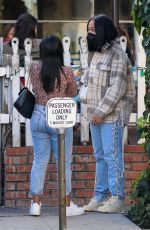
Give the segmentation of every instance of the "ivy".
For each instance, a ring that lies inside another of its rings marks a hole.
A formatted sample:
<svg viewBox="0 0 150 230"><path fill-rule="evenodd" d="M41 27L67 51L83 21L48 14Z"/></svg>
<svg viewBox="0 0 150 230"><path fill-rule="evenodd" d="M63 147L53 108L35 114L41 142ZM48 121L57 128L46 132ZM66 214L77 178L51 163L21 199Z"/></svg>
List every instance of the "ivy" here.
<svg viewBox="0 0 150 230"><path fill-rule="evenodd" d="M146 109L143 114L143 117L140 117L137 122L137 126L138 132L141 138L144 138L145 142L144 141L145 152L147 155L150 162L150 0L134 0L133 6L132 9L132 15L134 23L134 25L136 29L139 34L142 34L143 38L142 44L145 50L146 56L146 67L145 76L146 94L144 98L145 106ZM131 196L132 203L131 208L131 209L128 213L128 217L142 228L150 228L150 168L149 168L143 172L142 173L138 180L135 182Z"/></svg>
<svg viewBox="0 0 150 230"><path fill-rule="evenodd" d="M134 25L138 32L138 33L143 35L143 39L142 44L145 50L146 56L146 64L147 68L145 72L145 78L146 90L146 94L144 98L145 105L147 114L149 114L150 112L150 0L135 0L133 4L132 11L131 15L132 14L134 22ZM144 130L147 130L147 142L145 146L145 150L149 149L148 147L147 149L148 143L150 140L149 134L150 132L150 125L148 121L145 128L145 124L144 126Z"/></svg>
<svg viewBox="0 0 150 230"><path fill-rule="evenodd" d="M134 200L134 202L131 209L128 213L128 216L130 219L141 227L146 229L150 228L150 170L146 170L146 171L142 173L139 179L134 185L134 191L131 196L132 200Z"/></svg>
<svg viewBox="0 0 150 230"><path fill-rule="evenodd" d="M148 109L150 109L150 93L147 93L144 98L145 103Z"/></svg>

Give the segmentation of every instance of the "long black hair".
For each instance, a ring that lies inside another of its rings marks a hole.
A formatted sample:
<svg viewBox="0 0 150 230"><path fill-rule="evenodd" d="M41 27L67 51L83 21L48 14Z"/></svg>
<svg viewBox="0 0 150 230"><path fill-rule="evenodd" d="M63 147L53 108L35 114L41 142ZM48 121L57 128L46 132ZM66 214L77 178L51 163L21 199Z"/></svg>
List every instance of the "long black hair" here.
<svg viewBox="0 0 150 230"><path fill-rule="evenodd" d="M17 37L19 40L19 47L20 49L24 49L24 40L27 38L36 38L36 34L35 29L37 25L37 19L33 16L32 15L27 13L24 13L19 16L15 25L15 30L14 37Z"/></svg>
<svg viewBox="0 0 150 230"><path fill-rule="evenodd" d="M53 35L50 36L45 38L41 41L40 46L40 58L42 62L41 70L40 73L40 77L42 84L43 87L47 94L53 91L55 87L55 86L60 89L61 79L60 72L64 72L62 68L64 64L63 61L63 46L61 40L57 37Z"/></svg>
<svg viewBox="0 0 150 230"><path fill-rule="evenodd" d="M94 20L94 23L96 35L98 46L98 51L101 51L102 47L107 43L109 43L111 46L112 41L114 41L118 36L117 30L112 20L107 16L103 14L104 15L97 15L89 19L88 23L87 24L87 33L88 31L88 26L90 21L93 20Z"/></svg>

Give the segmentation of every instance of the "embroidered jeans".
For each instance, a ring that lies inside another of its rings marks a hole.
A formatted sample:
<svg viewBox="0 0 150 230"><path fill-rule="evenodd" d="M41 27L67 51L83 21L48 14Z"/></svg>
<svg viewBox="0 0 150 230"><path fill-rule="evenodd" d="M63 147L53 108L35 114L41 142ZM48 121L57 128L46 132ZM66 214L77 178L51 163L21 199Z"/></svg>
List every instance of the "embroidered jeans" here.
<svg viewBox="0 0 150 230"><path fill-rule="evenodd" d="M44 182L45 178L46 171L49 160L50 155L52 150L56 161L57 166L58 164L58 133L57 129L49 128L47 125L46 121L45 106L39 105L36 104L33 112L30 124L34 149L34 160L32 166L31 174L30 189L30 194L33 195L38 195L43 193ZM66 178L66 193L68 196L71 191L71 159L72 155L73 133L73 128L69 128L65 130L65 156Z"/></svg>
<svg viewBox="0 0 150 230"><path fill-rule="evenodd" d="M93 125L91 124L90 126L94 151L94 155L96 160L96 165L95 186L94 195L97 200L99 200L97 201L105 199L108 195L108 191L109 193L110 191L113 196L119 196L120 199L124 199L124 169L123 154L122 147L123 129L122 125L119 124L122 122L117 121L116 123L112 124L108 124Z"/></svg>

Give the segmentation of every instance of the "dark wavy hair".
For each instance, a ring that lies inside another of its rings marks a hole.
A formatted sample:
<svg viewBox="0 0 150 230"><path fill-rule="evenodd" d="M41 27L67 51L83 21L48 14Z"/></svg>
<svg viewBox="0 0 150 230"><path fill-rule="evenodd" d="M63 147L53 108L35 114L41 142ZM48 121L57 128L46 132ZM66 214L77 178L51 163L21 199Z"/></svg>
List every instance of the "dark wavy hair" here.
<svg viewBox="0 0 150 230"><path fill-rule="evenodd" d="M60 91L61 77L60 75L62 71L64 74L62 66L63 67L64 66L63 57L63 46L61 40L57 37L53 35L52 35L43 39L40 44L40 58L42 62L42 64L40 74L40 78L44 89L47 94L54 91L55 85L56 83L56 88L59 88Z"/></svg>
<svg viewBox="0 0 150 230"><path fill-rule="evenodd" d="M88 26L90 21L93 20L95 20L94 21L96 36L98 44L98 51L102 51L101 50L104 45L104 44L109 43L111 46L112 41L116 39L118 37L118 33L116 28L112 20L107 16L103 14L104 15L97 15L90 18L87 24L87 33L88 31Z"/></svg>
<svg viewBox="0 0 150 230"><path fill-rule="evenodd" d="M15 30L14 37L17 37L19 40L19 47L20 49L24 49L24 40L27 38L36 38L35 27L36 29L37 23L37 19L33 16L32 15L27 13L24 13L19 16L15 25Z"/></svg>
<svg viewBox="0 0 150 230"><path fill-rule="evenodd" d="M3 37L4 41L7 40L9 34L12 28L14 28L14 25L12 24L7 24L5 25L4 26L3 33Z"/></svg>

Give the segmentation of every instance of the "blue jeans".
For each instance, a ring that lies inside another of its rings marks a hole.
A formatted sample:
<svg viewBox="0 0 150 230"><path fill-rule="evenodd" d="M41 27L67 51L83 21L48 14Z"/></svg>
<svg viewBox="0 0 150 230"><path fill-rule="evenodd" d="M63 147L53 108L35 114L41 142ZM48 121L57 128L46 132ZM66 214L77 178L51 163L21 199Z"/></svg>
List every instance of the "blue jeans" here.
<svg viewBox="0 0 150 230"><path fill-rule="evenodd" d="M119 196L120 199L124 199L124 166L122 150L123 127L119 124L122 122L117 121L119 122L108 124L108 123L97 125L90 125L93 146L94 150L94 154L96 161L96 165L95 186L94 195L97 201L98 200L99 201L105 199L108 195L108 191L109 193L110 191L113 196Z"/></svg>
<svg viewBox="0 0 150 230"><path fill-rule="evenodd" d="M32 136L34 151L34 160L32 166L31 174L30 189L30 194L35 195L39 195L43 193L43 190L46 172L47 166L48 164L51 151L53 152L56 161L57 167L58 165L58 151L59 153L58 144L58 130L56 129L50 128L47 126L46 119L45 106L39 105L36 104L33 112L30 124L30 127ZM71 159L72 155L73 133L73 128L67 128L69 129L65 129L65 157L66 179L66 196L67 194L68 196L71 191Z"/></svg>

